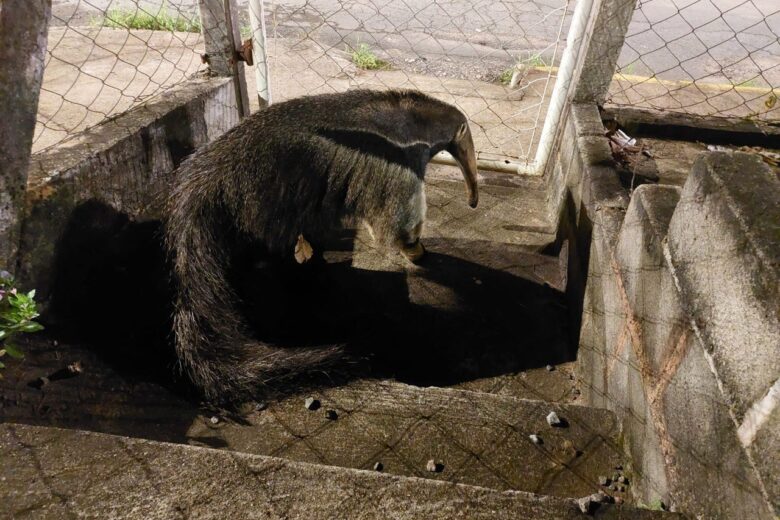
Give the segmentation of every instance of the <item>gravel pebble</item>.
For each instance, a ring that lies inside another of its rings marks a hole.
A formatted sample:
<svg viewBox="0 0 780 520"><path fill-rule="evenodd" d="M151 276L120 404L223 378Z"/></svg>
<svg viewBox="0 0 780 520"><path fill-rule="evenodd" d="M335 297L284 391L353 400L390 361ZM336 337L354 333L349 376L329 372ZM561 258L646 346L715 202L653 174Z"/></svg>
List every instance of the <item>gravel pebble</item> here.
<svg viewBox="0 0 780 520"><path fill-rule="evenodd" d="M304 403L305 407L305 408L311 411L317 410L320 406L320 402L316 399L312 397L307 397Z"/></svg>
<svg viewBox="0 0 780 520"><path fill-rule="evenodd" d="M548 371L552 371L556 368L553 366L548 364L547 366L546 364L546 370Z"/></svg>
<svg viewBox="0 0 780 520"><path fill-rule="evenodd" d="M373 467L374 470L379 472L383 471L383 464L380 462L376 462Z"/></svg>
<svg viewBox="0 0 780 520"><path fill-rule="evenodd" d="M337 411L333 410L330 409L326 411L325 415L327 419L332 420L336 420L338 417Z"/></svg>
<svg viewBox="0 0 780 520"><path fill-rule="evenodd" d="M430 459L427 463L426 466L426 470L430 472L440 473L443 469L443 464L437 463L434 459Z"/></svg>
<svg viewBox="0 0 780 520"><path fill-rule="evenodd" d="M212 416L210 419L211 424L218 424L219 422L219 418L216 416Z"/></svg>
<svg viewBox="0 0 780 520"><path fill-rule="evenodd" d="M529 434L529 439L535 444L539 445L543 444L543 442L541 438L537 435L535 434L531 434L530 436Z"/></svg>
<svg viewBox="0 0 780 520"><path fill-rule="evenodd" d="M590 514L594 513L599 504L606 500L603 496L597 493L593 494L579 499L578 498L577 503L581 512L585 514Z"/></svg>
<svg viewBox="0 0 780 520"><path fill-rule="evenodd" d="M546 419L549 425L553 427L560 426L564 425L563 424L563 423L559 417L556 412L552 411L546 417Z"/></svg>

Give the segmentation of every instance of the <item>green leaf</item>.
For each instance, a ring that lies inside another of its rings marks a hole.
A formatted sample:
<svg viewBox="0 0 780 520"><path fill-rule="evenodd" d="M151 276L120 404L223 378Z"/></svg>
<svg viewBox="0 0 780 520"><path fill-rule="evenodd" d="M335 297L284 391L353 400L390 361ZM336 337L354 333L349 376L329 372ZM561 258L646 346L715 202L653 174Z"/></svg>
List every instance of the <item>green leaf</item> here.
<svg viewBox="0 0 780 520"><path fill-rule="evenodd" d="M7 333L8 332L4 329L0 329L0 340L2 340L6 337Z"/></svg>
<svg viewBox="0 0 780 520"><path fill-rule="evenodd" d="M35 288L27 293L27 297L32 300L35 296L36 292Z"/></svg>
<svg viewBox="0 0 780 520"><path fill-rule="evenodd" d="M40 324L36 322L30 322L23 324L20 328L20 330L24 332L29 332L27 333L36 332L42 330L43 330L44 327Z"/></svg>
<svg viewBox="0 0 780 520"><path fill-rule="evenodd" d="M23 359L24 355L21 350L20 350L15 346L7 343L4 345L4 349L9 356L16 359Z"/></svg>

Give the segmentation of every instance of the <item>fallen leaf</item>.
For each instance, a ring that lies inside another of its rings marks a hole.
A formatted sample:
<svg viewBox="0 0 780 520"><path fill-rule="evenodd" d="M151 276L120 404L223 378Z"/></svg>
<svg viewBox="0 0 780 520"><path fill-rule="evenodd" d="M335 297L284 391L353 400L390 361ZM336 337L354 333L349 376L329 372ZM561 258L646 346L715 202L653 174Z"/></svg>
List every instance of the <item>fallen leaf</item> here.
<svg viewBox="0 0 780 520"><path fill-rule="evenodd" d="M301 233L298 237L294 252L295 259L297 263L302 264L306 262L312 258L313 254L313 249L309 242L308 242Z"/></svg>

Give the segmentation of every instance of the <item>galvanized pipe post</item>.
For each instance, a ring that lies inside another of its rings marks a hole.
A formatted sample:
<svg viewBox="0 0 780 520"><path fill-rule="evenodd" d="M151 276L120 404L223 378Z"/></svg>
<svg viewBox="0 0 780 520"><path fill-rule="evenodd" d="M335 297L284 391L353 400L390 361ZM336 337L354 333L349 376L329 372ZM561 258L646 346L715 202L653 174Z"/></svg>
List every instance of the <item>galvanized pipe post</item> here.
<svg viewBox="0 0 780 520"><path fill-rule="evenodd" d="M244 65L241 60L240 47L241 37L235 0L199 0L200 15L203 35L205 40L206 58L211 72L216 75L233 78L238 113L243 117L250 115L249 100L245 76Z"/></svg>
<svg viewBox="0 0 780 520"><path fill-rule="evenodd" d="M266 48L266 31L264 15L264 0L249 0L249 13L252 29L252 38L254 62L256 82L256 88L259 104L261 108L267 106L271 103L270 80Z"/></svg>
<svg viewBox="0 0 780 520"><path fill-rule="evenodd" d="M25 209L27 178L40 90L43 78L45 55L47 46L48 26L51 14L51 0L1 0L0 5L0 269L15 271Z"/></svg>

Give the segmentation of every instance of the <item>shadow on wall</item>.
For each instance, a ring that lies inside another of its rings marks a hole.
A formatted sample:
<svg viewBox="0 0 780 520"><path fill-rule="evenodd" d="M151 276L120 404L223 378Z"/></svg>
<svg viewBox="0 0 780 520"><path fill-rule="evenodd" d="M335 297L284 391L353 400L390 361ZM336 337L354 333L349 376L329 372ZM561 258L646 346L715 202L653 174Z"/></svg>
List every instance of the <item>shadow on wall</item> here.
<svg viewBox="0 0 780 520"><path fill-rule="evenodd" d="M411 273L365 270L352 267L353 232L346 231L327 245L338 261L319 260L301 267L291 261L274 261L251 247L233 260L232 285L244 302L243 310L259 339L290 348L305 345L344 343L353 357L340 373L347 377L394 377L406 383L421 385L447 385L572 360L567 338L568 315L564 295L551 288L462 258L474 250L484 256L504 246L488 242L470 243L449 239L427 240L428 254L419 268ZM74 211L58 247L50 319L58 333L89 342L115 370L184 391L189 391L176 374L170 321L174 291L169 264L162 248L162 224L158 221L136 222L101 202L88 201ZM341 376L312 383L329 385L343 382Z"/></svg>

